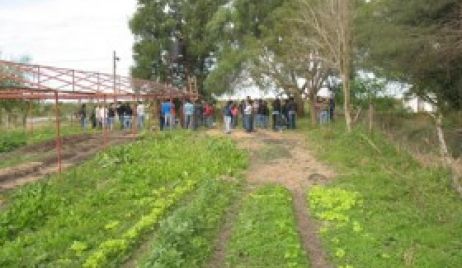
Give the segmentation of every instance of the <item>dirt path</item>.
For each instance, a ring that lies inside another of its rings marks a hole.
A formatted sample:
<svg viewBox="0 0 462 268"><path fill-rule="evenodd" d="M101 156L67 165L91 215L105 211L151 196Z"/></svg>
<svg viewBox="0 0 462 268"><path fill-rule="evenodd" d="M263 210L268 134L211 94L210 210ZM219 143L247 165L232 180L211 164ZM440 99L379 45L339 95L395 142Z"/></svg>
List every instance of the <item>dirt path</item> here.
<svg viewBox="0 0 462 268"><path fill-rule="evenodd" d="M0 192L12 189L40 179L46 176L57 172L55 145L55 141L50 141L39 144L28 146L10 154L8 157L17 157L29 155L35 159L31 162L27 162L11 167L0 169ZM62 169L66 169L81 163L105 148L103 145L104 141L102 135L95 135L83 134L64 138L62 150ZM130 135L118 133L112 136L109 140L107 146L111 146L128 142L133 140ZM6 156L1 157L6 158Z"/></svg>
<svg viewBox="0 0 462 268"><path fill-rule="evenodd" d="M235 131L231 136L237 143L240 148L248 150L251 156L251 163L246 175L248 184L255 186L269 184L279 184L284 186L292 192L294 211L297 222L297 226L304 249L309 257L313 268L331 267L323 250L318 234L318 227L308 213L305 193L311 186L325 183L335 176L334 172L326 166L316 160L310 152L303 135L289 132L260 131L250 134L240 131ZM208 267L220 267L225 261L225 247L230 235L230 227L235 216L228 217L219 241L215 246L215 252ZM210 135L223 135L218 131L210 131Z"/></svg>

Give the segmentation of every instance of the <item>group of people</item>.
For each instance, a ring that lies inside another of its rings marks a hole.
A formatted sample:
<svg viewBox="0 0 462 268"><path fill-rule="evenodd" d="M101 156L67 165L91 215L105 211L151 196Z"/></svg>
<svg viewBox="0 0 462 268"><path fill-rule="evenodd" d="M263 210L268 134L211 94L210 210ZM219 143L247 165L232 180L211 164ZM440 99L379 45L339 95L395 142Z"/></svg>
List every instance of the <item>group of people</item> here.
<svg viewBox="0 0 462 268"><path fill-rule="evenodd" d="M98 104L91 108L90 111L89 118L87 118L87 104L82 104L78 113L79 120L82 128L85 129L88 127L88 123L91 123L91 128L108 129L113 130L116 118L117 117L120 123L120 129L132 129L132 122L136 120L138 129L144 128L145 114L145 106L142 102L132 103L127 103L117 102L116 104L112 103L108 105Z"/></svg>
<svg viewBox="0 0 462 268"><path fill-rule="evenodd" d="M231 133L232 129L236 128L240 117L241 115L243 128L248 132L254 131L258 128L264 129L268 128L270 117L270 110L267 101L260 99L252 100L249 96L238 104L232 101L228 101L223 109L224 123L224 127L225 133ZM297 105L293 97L282 101L278 98L275 99L272 104L272 130L292 129L296 129L296 123Z"/></svg>
<svg viewBox="0 0 462 268"><path fill-rule="evenodd" d="M223 108L223 115L224 131L231 134L231 130L237 128L240 121L246 132L251 132L257 129L267 129L271 120L273 130L296 129L297 111L297 104L293 97L282 100L279 97L273 100L270 108L268 102L262 99L254 100L249 97L239 102L228 101ZM215 127L215 108L213 103L199 100L192 101L188 99L182 101L170 99L159 102L158 109L160 125L160 130L172 129L180 126L186 129L197 129L202 126L209 128ZM91 109L90 120L92 128L104 128L113 129L116 118L119 120L121 129L132 129L135 119L138 129L143 129L145 120L145 105L141 102L126 103L118 102L116 104L112 103L108 105L97 104ZM316 105L316 111L319 122L323 124L333 120L333 116L335 107L335 103L333 98L319 99ZM78 113L82 128L87 128L87 109L86 104L82 104L81 108Z"/></svg>
<svg viewBox="0 0 462 268"><path fill-rule="evenodd" d="M161 103L160 108L160 129L162 130L175 128L179 125L186 129L197 129L202 126L209 128L214 127L215 106L210 102L205 102L200 100L192 101L187 99L182 102L175 102L172 100L166 100Z"/></svg>

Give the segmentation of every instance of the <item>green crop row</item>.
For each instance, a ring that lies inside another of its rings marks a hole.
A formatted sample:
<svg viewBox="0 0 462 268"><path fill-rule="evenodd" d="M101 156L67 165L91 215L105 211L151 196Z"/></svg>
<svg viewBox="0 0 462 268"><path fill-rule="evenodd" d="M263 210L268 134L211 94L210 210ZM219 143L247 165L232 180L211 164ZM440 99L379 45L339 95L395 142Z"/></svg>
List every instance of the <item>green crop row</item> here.
<svg viewBox="0 0 462 268"><path fill-rule="evenodd" d="M343 230L348 232L352 231L352 235L356 234L358 236L364 235L362 226L357 219L352 219L349 213L351 209L362 206L362 201L357 193L338 188L330 188L317 186L312 188L308 191L307 197L310 208L314 215L318 220L322 221L323 225L319 231L323 235L329 232ZM354 267L347 262L346 264L344 259L349 259L347 255L350 253L344 248L339 238L333 236L330 241L336 245L334 254L337 263L344 263L344 264L337 266L340 268L351 268Z"/></svg>
<svg viewBox="0 0 462 268"><path fill-rule="evenodd" d="M157 199L155 194L165 187L169 193L177 185L183 185L184 181L198 182L205 178L232 175L246 166L247 157L235 148L234 144L228 140L211 138L180 132L148 136L144 140L112 149L100 154L81 166L70 170L58 177L53 177L31 184L9 193L4 206L0 211L0 267L26 267L45 266L68 267L80 266L106 241L119 237L152 212ZM120 247L124 244L112 241L112 247Z"/></svg>
<svg viewBox="0 0 462 268"><path fill-rule="evenodd" d="M243 207L240 213L228 248L227 265L230 267L309 267L306 255L301 245L299 235L296 229L296 224L292 204L292 198L290 192L285 188L278 186L264 186L248 196L244 201Z"/></svg>
<svg viewBox="0 0 462 268"><path fill-rule="evenodd" d="M166 197L157 199L153 204L153 207L149 213L141 218L134 226L124 232L121 237L104 241L99 245L98 249L89 256L84 263L82 267L90 268L105 267L111 258L112 263L118 256L122 256L132 246L136 244L140 238L140 236L150 229L152 229L159 220L166 212L171 207L188 192L190 192L195 187L196 181L188 180L183 183L175 187L173 192L167 195Z"/></svg>
<svg viewBox="0 0 462 268"><path fill-rule="evenodd" d="M192 201L176 210L171 216L161 221L159 230L156 234L156 238L146 256L139 267L183 267L187 268L202 267L210 255L213 249L213 243L218 230L218 226L222 220L225 211L233 199L237 195L238 183L221 180L210 179L202 183L198 190L197 194Z"/></svg>

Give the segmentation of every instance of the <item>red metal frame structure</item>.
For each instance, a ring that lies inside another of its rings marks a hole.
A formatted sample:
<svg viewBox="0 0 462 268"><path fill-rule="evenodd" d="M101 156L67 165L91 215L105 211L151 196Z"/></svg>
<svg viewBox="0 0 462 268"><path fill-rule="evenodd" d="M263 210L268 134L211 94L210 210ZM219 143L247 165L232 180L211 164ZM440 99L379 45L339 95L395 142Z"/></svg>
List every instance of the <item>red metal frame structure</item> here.
<svg viewBox="0 0 462 268"><path fill-rule="evenodd" d="M61 172L61 146L59 102L61 100L94 100L106 103L107 100L124 101L153 100L175 98L198 98L197 93L185 90L181 90L172 86L151 81L122 76L115 76L111 74L99 73L47 66L36 65L17 63L8 61L0 60L0 100L50 100L55 102L56 112L56 145L58 168L58 172ZM106 142L107 131L105 129L104 133Z"/></svg>

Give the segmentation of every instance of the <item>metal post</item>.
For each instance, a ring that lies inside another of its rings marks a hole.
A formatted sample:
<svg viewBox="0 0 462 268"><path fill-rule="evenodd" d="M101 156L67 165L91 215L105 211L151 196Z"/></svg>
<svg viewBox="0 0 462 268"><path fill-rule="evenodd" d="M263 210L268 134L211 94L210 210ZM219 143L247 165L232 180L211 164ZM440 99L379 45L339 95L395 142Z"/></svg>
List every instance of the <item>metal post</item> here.
<svg viewBox="0 0 462 268"><path fill-rule="evenodd" d="M104 114L103 119L103 148L106 148L108 143L108 125L107 116L108 110L106 106L107 102L106 101L106 93L104 96L104 106L103 106L106 111Z"/></svg>
<svg viewBox="0 0 462 268"><path fill-rule="evenodd" d="M132 101L134 101L133 109L132 114L133 120L132 127L132 131L133 139L136 139L137 130L138 120L137 114L136 101L136 96L134 95L133 94Z"/></svg>
<svg viewBox="0 0 462 268"><path fill-rule="evenodd" d="M61 158L61 140L60 121L59 101L59 99L58 92L56 91L54 92L55 98L55 102L56 122L56 144L57 160L58 168L58 172L60 175L62 171Z"/></svg>
<svg viewBox="0 0 462 268"><path fill-rule="evenodd" d="M30 131L32 135L34 131L34 126L32 109L33 108L32 103L33 100L31 99L30 98L29 103L28 112L31 124L30 125Z"/></svg>
<svg viewBox="0 0 462 268"><path fill-rule="evenodd" d="M40 66L37 66L37 83L39 90L40 88Z"/></svg>
<svg viewBox="0 0 462 268"><path fill-rule="evenodd" d="M116 51L113 51L113 82L114 100L114 104L117 100L116 98L117 90L117 61L121 60L120 59L116 54Z"/></svg>

